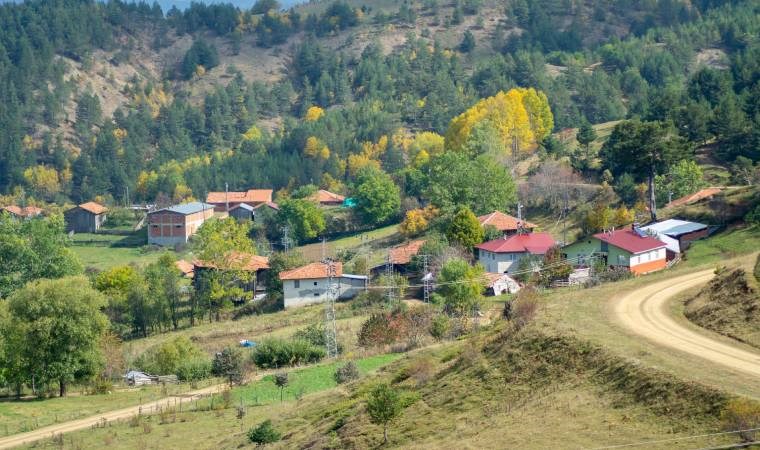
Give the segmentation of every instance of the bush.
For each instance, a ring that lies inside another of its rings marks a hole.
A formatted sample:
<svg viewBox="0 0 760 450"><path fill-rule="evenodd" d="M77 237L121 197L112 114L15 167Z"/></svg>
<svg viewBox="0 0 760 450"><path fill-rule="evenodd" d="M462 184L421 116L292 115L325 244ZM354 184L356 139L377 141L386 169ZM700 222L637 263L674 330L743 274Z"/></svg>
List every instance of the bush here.
<svg viewBox="0 0 760 450"><path fill-rule="evenodd" d="M753 209L745 215L744 219L747 225L754 226L760 226L760 204Z"/></svg>
<svg viewBox="0 0 760 450"><path fill-rule="evenodd" d="M538 310L539 302L539 295L534 289L526 288L519 292L511 307L511 318L514 324L519 328L523 327L533 320Z"/></svg>
<svg viewBox="0 0 760 450"><path fill-rule="evenodd" d="M369 290L365 291L358 294L351 303L352 308L358 309L359 308L376 306L377 305L381 305L385 303L386 298L381 290L373 289Z"/></svg>
<svg viewBox="0 0 760 450"><path fill-rule="evenodd" d="M273 427L271 420L267 420L250 429L248 433L248 437L251 442L258 444L265 444L277 442L281 439L281 434Z"/></svg>
<svg viewBox="0 0 760 450"><path fill-rule="evenodd" d="M197 381L210 377L212 372L212 365L211 361L205 358L191 358L193 359L184 360L177 365L176 374L179 380L184 381Z"/></svg>
<svg viewBox="0 0 760 450"><path fill-rule="evenodd" d="M349 361L344 365L337 368L334 376L337 383L340 384L346 383L358 379L360 375L357 365L353 361Z"/></svg>
<svg viewBox="0 0 760 450"><path fill-rule="evenodd" d="M625 280L632 278L633 274L627 269L623 268L613 268L608 270L602 271L597 273L597 277L600 282L613 282Z"/></svg>
<svg viewBox="0 0 760 450"><path fill-rule="evenodd" d="M757 427L760 422L760 405L758 402L746 399L739 398L729 401L724 409L721 413L721 418L725 430L729 431L750 429ZM746 442L751 442L755 440L755 432L750 431L740 433L741 438Z"/></svg>
<svg viewBox="0 0 760 450"><path fill-rule="evenodd" d="M430 329L430 334L433 338L437 340L441 340L448 336L451 328L451 320L447 315L443 314L438 314L432 321Z"/></svg>
<svg viewBox="0 0 760 450"><path fill-rule="evenodd" d="M276 368L317 362L326 356L326 352L324 348L315 346L304 340L296 339L289 341L278 339L269 339L258 345L253 353L252 358L253 362L260 368Z"/></svg>
<svg viewBox="0 0 760 450"><path fill-rule="evenodd" d="M184 361L206 359L202 351L195 346L187 337L180 336L151 347L138 357L135 363L137 367L146 372L157 375L178 374L179 367L183 364Z"/></svg>
<svg viewBox="0 0 760 450"><path fill-rule="evenodd" d="M373 314L363 323L358 335L358 344L363 347L371 347L391 344L408 335L409 327L410 326L406 311L398 309L391 312Z"/></svg>

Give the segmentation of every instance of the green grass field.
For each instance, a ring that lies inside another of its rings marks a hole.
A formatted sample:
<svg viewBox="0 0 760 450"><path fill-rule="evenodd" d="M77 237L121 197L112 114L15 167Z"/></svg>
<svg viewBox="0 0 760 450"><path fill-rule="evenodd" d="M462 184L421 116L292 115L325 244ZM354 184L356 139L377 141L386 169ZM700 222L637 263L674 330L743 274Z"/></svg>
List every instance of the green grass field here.
<svg viewBox="0 0 760 450"><path fill-rule="evenodd" d="M125 235L79 233L73 235L71 248L86 268L91 267L103 270L117 266L134 264L139 266L143 266L156 261L163 254L162 250L145 245L144 231ZM185 257L187 252L177 254L178 258ZM174 251L170 247L166 251Z"/></svg>
<svg viewBox="0 0 760 450"><path fill-rule="evenodd" d="M744 228L734 228L725 232L719 233L707 239L700 240L693 243L687 252L684 264L690 267L708 263L715 263L740 256L760 249L760 227L746 227Z"/></svg>

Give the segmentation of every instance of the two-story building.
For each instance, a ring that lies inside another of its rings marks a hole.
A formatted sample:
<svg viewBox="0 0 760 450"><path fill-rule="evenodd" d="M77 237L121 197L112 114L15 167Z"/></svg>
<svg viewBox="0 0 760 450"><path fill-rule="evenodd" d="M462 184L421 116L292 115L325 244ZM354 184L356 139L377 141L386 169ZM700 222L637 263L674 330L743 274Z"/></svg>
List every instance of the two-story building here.
<svg viewBox="0 0 760 450"><path fill-rule="evenodd" d="M191 202L149 212L147 217L148 229L148 243L153 245L170 246L187 243L190 237L195 234L205 221L214 216L214 205L200 202Z"/></svg>
<svg viewBox="0 0 760 450"><path fill-rule="evenodd" d="M606 231L580 240L563 248L563 253L572 264L582 266L590 266L597 260L601 261L610 268L624 268L638 275L647 273L662 269L667 266L666 251L666 244L638 228Z"/></svg>
<svg viewBox="0 0 760 450"><path fill-rule="evenodd" d="M519 266L520 260L527 256L542 256L557 243L549 233L537 233L517 234L486 242L476 246L478 262L482 264L486 271L492 273L514 273Z"/></svg>
<svg viewBox="0 0 760 450"><path fill-rule="evenodd" d="M294 269L281 272L279 276L283 283L284 303L285 308L308 305L327 301L329 292L329 265L322 262L316 262ZM344 274L341 262L334 262L333 284L337 290L337 299L349 299L366 290L368 285L368 276Z"/></svg>

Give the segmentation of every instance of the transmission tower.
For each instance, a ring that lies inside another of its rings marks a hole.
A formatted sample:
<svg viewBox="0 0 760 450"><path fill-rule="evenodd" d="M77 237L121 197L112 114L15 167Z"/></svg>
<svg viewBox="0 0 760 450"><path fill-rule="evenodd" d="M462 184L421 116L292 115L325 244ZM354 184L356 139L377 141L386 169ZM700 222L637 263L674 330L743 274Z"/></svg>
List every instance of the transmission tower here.
<svg viewBox="0 0 760 450"><path fill-rule="evenodd" d="M336 271L335 262L331 259L326 259L322 262L327 265L328 284L327 287L327 300L325 304L325 337L327 356L329 358L337 358L337 330L335 316L335 302L338 296L339 287L335 280L336 278Z"/></svg>
<svg viewBox="0 0 760 450"><path fill-rule="evenodd" d="M387 283L393 283L393 285L388 287L386 294L387 299L388 303L392 303L395 299L395 287L393 267L390 251L386 257L385 272Z"/></svg>
<svg viewBox="0 0 760 450"><path fill-rule="evenodd" d="M288 226L284 226L280 229L282 234L281 243L282 246L284 251L286 252L290 250L292 243L292 241L289 235L290 231L290 227Z"/></svg>
<svg viewBox="0 0 760 450"><path fill-rule="evenodd" d="M430 303L430 296L432 289L432 275L429 270L429 255L425 254L421 255L423 263L423 279L422 277L423 285L423 299L425 303Z"/></svg>

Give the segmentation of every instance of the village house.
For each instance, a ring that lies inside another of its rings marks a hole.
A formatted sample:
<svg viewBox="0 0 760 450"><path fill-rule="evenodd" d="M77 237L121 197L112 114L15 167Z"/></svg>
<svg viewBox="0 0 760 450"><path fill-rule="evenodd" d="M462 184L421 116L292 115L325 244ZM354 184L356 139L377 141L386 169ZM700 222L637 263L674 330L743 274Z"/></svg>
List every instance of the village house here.
<svg viewBox="0 0 760 450"><path fill-rule="evenodd" d="M230 210L234 207L241 204L245 204L251 207L255 207L263 203L272 202L273 189L251 189L243 192L209 192L207 195L206 203L213 205L216 212L225 212Z"/></svg>
<svg viewBox="0 0 760 450"><path fill-rule="evenodd" d="M484 215L478 217L478 220L483 228L490 226L495 228L504 235L511 235L516 234L520 231L532 232L537 226L534 224L517 218L499 211L494 211L494 212Z"/></svg>
<svg viewBox="0 0 760 450"><path fill-rule="evenodd" d="M519 283L507 274L501 273L487 273L485 274L486 282L486 295L495 296L506 294L513 294L518 292L521 288Z"/></svg>
<svg viewBox="0 0 760 450"><path fill-rule="evenodd" d="M552 247L557 244L549 233L529 233L506 236L476 246L478 262L482 264L486 271L492 273L513 273L517 271L521 259L527 256L541 257Z"/></svg>
<svg viewBox="0 0 760 450"><path fill-rule="evenodd" d="M651 224L640 228L650 235L665 243L667 247L667 260L672 260L685 251L690 245L694 241L708 236L708 226L700 223L686 221L673 219L669 219L661 222Z"/></svg>
<svg viewBox="0 0 760 450"><path fill-rule="evenodd" d="M648 273L665 268L667 264L665 243L648 235L639 228L631 229L612 230L599 233L564 247L563 252L568 260L575 265L584 266L591 266L594 259L599 259L607 266L611 268L624 268L637 275Z"/></svg>
<svg viewBox="0 0 760 450"><path fill-rule="evenodd" d="M94 233L99 230L106 219L107 208L95 202L86 202L64 212L64 215L67 231L78 233Z"/></svg>
<svg viewBox="0 0 760 450"><path fill-rule="evenodd" d="M187 243L190 237L196 233L203 223L214 215L214 205L198 202L192 202L161 209L148 213L147 219L148 227L148 243L153 245L170 246Z"/></svg>
<svg viewBox="0 0 760 450"><path fill-rule="evenodd" d="M326 190L320 189L314 194L311 198L322 206L342 206L345 200L345 196L331 192Z"/></svg>
<svg viewBox="0 0 760 450"><path fill-rule="evenodd" d="M20 207L16 205L10 205L2 208L2 210L6 212L15 218L20 219L28 219L36 217L42 214L43 210L40 208L33 206Z"/></svg>
<svg viewBox="0 0 760 450"><path fill-rule="evenodd" d="M241 286L245 292L252 292L256 293L264 290L264 281L267 271L270 269L268 257L241 252L232 252L224 261L218 264L208 261L194 260L192 264L193 268L193 279L194 287L198 290L202 289L201 285L204 281L204 273L215 270L223 270L227 269L238 270L251 273L251 279Z"/></svg>
<svg viewBox="0 0 760 450"><path fill-rule="evenodd" d="M388 250L388 259L382 263L372 267L371 272L375 275L381 274L385 269L387 263L391 264L394 271L403 274L407 273L412 260L419 252L426 241L424 240L414 240L394 247Z"/></svg>
<svg viewBox="0 0 760 450"><path fill-rule="evenodd" d="M281 272L278 277L283 281L284 304L285 308L293 307L325 302L328 298L329 289L328 264L321 262L316 262L294 269ZM337 289L337 299L349 299L366 290L368 285L368 276L344 274L341 262L335 262L333 283Z"/></svg>

